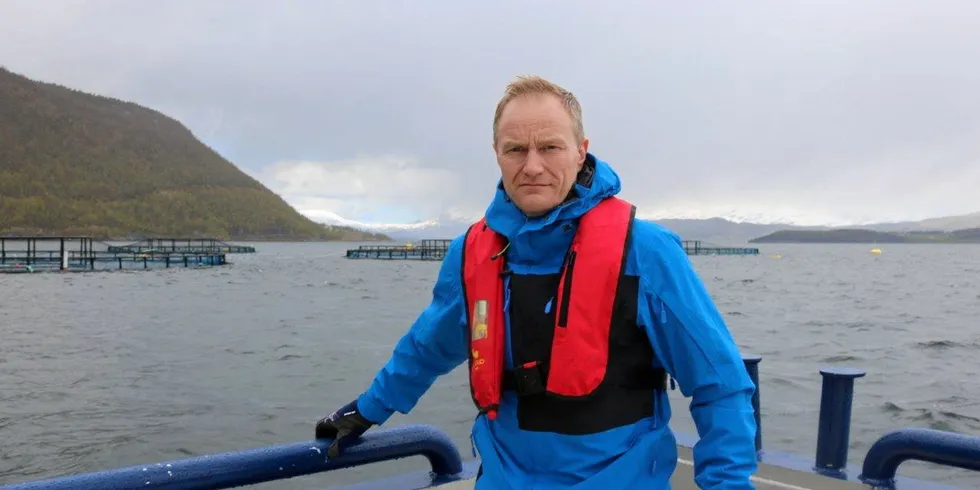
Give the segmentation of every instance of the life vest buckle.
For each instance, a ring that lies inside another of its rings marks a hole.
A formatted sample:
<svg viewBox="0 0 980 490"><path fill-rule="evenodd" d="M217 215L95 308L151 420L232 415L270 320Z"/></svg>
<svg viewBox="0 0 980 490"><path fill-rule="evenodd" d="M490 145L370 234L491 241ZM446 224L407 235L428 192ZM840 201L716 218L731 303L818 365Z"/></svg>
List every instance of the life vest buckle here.
<svg viewBox="0 0 980 490"><path fill-rule="evenodd" d="M546 393L547 381L547 371L542 363L534 362L529 362L522 366L505 371L502 382L502 386L504 390L513 390L520 396L540 395Z"/></svg>

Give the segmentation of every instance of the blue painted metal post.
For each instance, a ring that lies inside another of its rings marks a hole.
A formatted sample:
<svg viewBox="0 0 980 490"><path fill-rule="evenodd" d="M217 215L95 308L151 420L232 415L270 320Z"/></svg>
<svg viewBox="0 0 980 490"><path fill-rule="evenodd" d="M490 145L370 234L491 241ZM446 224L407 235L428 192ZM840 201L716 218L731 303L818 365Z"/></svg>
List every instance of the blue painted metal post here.
<svg viewBox="0 0 980 490"><path fill-rule="evenodd" d="M762 458L763 447L762 442L761 407L760 394L759 371L759 364L762 360L761 356L744 356L743 361L746 370L755 387L751 401L754 412L757 429L755 439L755 447L758 459Z"/></svg>
<svg viewBox="0 0 980 490"><path fill-rule="evenodd" d="M883 489L894 489L898 467L905 461L916 460L976 471L980 471L980 437L930 429L913 428L892 431L875 442L867 452L859 479L866 484Z"/></svg>
<svg viewBox="0 0 980 490"><path fill-rule="evenodd" d="M844 472L847 462L853 394L854 380L865 375L865 371L853 368L827 368L819 370L823 378L818 428L815 471L824 475L837 478L847 478Z"/></svg>

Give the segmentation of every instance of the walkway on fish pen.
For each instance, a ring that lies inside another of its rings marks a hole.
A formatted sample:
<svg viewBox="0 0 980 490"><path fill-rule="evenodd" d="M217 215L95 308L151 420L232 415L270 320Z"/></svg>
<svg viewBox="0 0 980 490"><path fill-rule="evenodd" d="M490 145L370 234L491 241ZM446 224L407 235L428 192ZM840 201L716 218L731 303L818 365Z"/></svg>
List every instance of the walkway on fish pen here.
<svg viewBox="0 0 980 490"><path fill-rule="evenodd" d="M452 240L448 239L428 239L404 245L362 245L355 249L347 249L346 257L352 259L407 260L443 260ZM759 248L719 246L698 240L686 240L681 242L686 255L759 255Z"/></svg>
<svg viewBox="0 0 980 490"><path fill-rule="evenodd" d="M163 252L174 253L178 252L193 253L205 253L209 252L222 253L255 253L256 249L251 246L235 245L213 238L167 238L153 237L123 245L109 245L107 252L135 252L139 253L156 252Z"/></svg>
<svg viewBox="0 0 980 490"><path fill-rule="evenodd" d="M698 240L683 240L682 245L687 255L759 255L759 249L751 247L737 247L721 246Z"/></svg>
<svg viewBox="0 0 980 490"><path fill-rule="evenodd" d="M138 270L172 268L179 267L185 268L219 266L227 264L226 253L219 248L181 251L174 250L120 251L111 251L109 245L84 236L33 236L31 237L0 237L0 273L74 272L120 270Z"/></svg>
<svg viewBox="0 0 980 490"><path fill-rule="evenodd" d="M426 239L404 245L362 245L355 249L347 249L346 257L352 259L408 260L443 260L448 251L452 239Z"/></svg>

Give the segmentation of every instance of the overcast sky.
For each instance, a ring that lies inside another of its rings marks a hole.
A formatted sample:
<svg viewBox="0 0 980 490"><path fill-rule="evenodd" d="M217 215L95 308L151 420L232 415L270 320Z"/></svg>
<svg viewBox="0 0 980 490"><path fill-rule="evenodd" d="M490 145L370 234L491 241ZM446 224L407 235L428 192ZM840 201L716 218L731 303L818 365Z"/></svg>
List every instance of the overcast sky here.
<svg viewBox="0 0 980 490"><path fill-rule="evenodd" d="M364 222L403 222L448 215L475 218L486 206L499 176L491 146L492 111L507 81L522 73L543 74L580 97L593 153L612 164L623 180L624 193L648 217L750 217L833 224L980 212L980 4L977 0L669 2L572 0L553 1L185 0L0 0L0 65L33 78L137 102L179 119L205 142L312 218L338 216Z"/></svg>

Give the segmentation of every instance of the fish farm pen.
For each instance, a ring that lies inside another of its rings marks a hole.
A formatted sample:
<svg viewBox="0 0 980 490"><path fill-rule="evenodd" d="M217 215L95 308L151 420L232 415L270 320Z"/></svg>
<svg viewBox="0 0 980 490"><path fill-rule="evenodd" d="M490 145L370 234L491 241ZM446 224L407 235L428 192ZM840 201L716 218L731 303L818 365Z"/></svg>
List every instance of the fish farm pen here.
<svg viewBox="0 0 980 490"><path fill-rule="evenodd" d="M405 245L362 245L355 249L346 250L346 258L357 259L410 260L443 260L452 240L446 239L428 239ZM759 248L727 247L711 245L697 240L682 241L683 248L687 255L759 255Z"/></svg>
<svg viewBox="0 0 980 490"><path fill-rule="evenodd" d="M158 252L167 252L171 253L182 252L194 253L207 252L236 253L255 253L256 249L250 246L234 245L212 238L150 238L125 245L109 245L107 251L115 253L120 252L135 252L139 253Z"/></svg>
<svg viewBox="0 0 980 490"><path fill-rule="evenodd" d="M425 239L417 242L404 245L362 245L355 249L347 249L346 258L359 259L407 260L443 260L448 250L452 239Z"/></svg>
<svg viewBox="0 0 980 490"><path fill-rule="evenodd" d="M223 242L207 239L200 240L195 248L141 248L136 244L119 247L114 247L89 237L76 237L38 236L34 237L0 237L0 273L72 272L95 271L209 267L227 264L226 256L228 252ZM208 246L209 242L217 245ZM136 245L133 249L125 248Z"/></svg>
<svg viewBox="0 0 980 490"><path fill-rule="evenodd" d="M698 240L683 240L682 245L687 255L759 255L759 249L747 247L733 247L719 246L708 244Z"/></svg>

